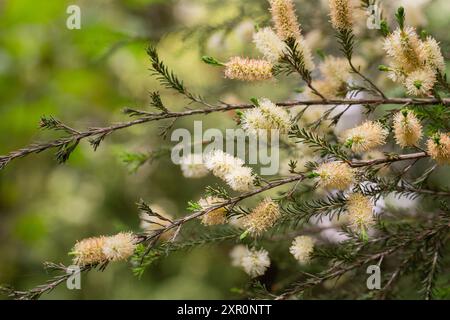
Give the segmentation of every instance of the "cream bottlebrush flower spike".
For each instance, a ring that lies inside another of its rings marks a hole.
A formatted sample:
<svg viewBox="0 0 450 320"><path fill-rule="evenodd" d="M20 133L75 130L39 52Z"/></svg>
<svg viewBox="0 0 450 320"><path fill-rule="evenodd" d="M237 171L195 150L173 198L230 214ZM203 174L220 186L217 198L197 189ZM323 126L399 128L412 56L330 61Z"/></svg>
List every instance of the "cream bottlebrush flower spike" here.
<svg viewBox="0 0 450 320"><path fill-rule="evenodd" d="M357 153L366 152L380 146L382 146L386 143L386 139L389 133L379 122L367 121L360 126L344 131L342 139L346 145L350 147L353 152Z"/></svg>
<svg viewBox="0 0 450 320"><path fill-rule="evenodd" d="M419 69L415 71L408 75L405 81L405 86L409 95L414 96L422 97L431 95L433 89L435 85L437 80L436 76L436 72L428 68L423 69Z"/></svg>
<svg viewBox="0 0 450 320"><path fill-rule="evenodd" d="M224 224L227 222L227 209L223 207L215 209L200 217L199 217L204 225L208 226ZM214 206L218 205L224 201L224 199L217 197L206 197L208 198L203 198L198 201L198 204L202 207L202 211Z"/></svg>
<svg viewBox="0 0 450 320"><path fill-rule="evenodd" d="M288 112L283 108L276 106L274 103L267 99L260 99L258 102L258 106L249 110L244 112L241 119L241 125L246 132L257 136L260 130L278 130L282 134L287 134L292 124L292 121Z"/></svg>
<svg viewBox="0 0 450 320"><path fill-rule="evenodd" d="M397 144L403 148L408 147L416 146L421 138L422 136L422 126L419 120L416 116L413 111L408 110L404 110L399 112L394 115L393 120L393 126L395 137Z"/></svg>
<svg viewBox="0 0 450 320"><path fill-rule="evenodd" d="M184 156L180 161L180 166L184 177L189 178L201 178L207 175L209 171L208 170L203 163L203 159L202 155L198 154L191 154Z"/></svg>
<svg viewBox="0 0 450 320"><path fill-rule="evenodd" d="M312 71L315 67L310 49L302 35L300 27L295 10L294 4L292 0L269 0L272 17L276 32L278 36L281 40L286 41L291 38L295 39L298 45L298 48L302 54L306 69Z"/></svg>
<svg viewBox="0 0 450 320"><path fill-rule="evenodd" d="M245 253L241 259L241 265L245 272L250 275L250 277L254 278L263 275L270 266L270 261L268 253L265 249L255 250L257 249L252 248Z"/></svg>
<svg viewBox="0 0 450 320"><path fill-rule="evenodd" d="M277 222L281 215L278 204L271 199L267 198L260 203L257 207L253 209L251 213L243 218L244 222L243 224L249 233L256 236L260 235L269 229Z"/></svg>
<svg viewBox="0 0 450 320"><path fill-rule="evenodd" d="M388 56L392 58L393 62L391 67L387 67L382 66L381 70L385 71L389 71L389 77L395 82L400 82L406 87L408 95L415 96L425 96L430 95L437 81L437 75L445 73L445 61L438 42L429 35L423 42L417 34L415 29L411 27L404 27L404 9L400 8L397 14L397 19L399 23L400 27L386 37L384 44L384 48Z"/></svg>
<svg viewBox="0 0 450 320"><path fill-rule="evenodd" d="M273 71L273 65L271 62L264 60L251 59L238 57L233 57L225 65L225 77L231 79L251 82L256 81L270 80L273 76L272 69Z"/></svg>
<svg viewBox="0 0 450 320"><path fill-rule="evenodd" d="M326 162L321 164L313 173L318 176L319 180L318 185L323 188L330 190L334 189L338 190L343 191L347 189L354 183L355 179L355 173L353 169L347 164L343 162L336 161L332 162Z"/></svg>
<svg viewBox="0 0 450 320"><path fill-rule="evenodd" d="M269 0L270 5L270 9L277 34L284 42L290 38L299 39L302 37L301 32L300 25L298 21L297 16L295 12L295 8L294 4L292 0Z"/></svg>
<svg viewBox="0 0 450 320"><path fill-rule="evenodd" d="M331 56L327 56L319 66L319 69L323 79L313 81L314 87L327 98L336 98L345 96L347 94L348 84L351 81L352 77L347 59ZM313 100L316 96L309 87L304 94Z"/></svg>
<svg viewBox="0 0 450 320"><path fill-rule="evenodd" d="M253 41L256 47L263 55L265 59L273 63L276 63L286 53L287 49L286 45L270 27L265 27L254 33L253 37Z"/></svg>
<svg viewBox="0 0 450 320"><path fill-rule="evenodd" d="M428 152L432 159L434 159L437 163L442 165L446 164L450 164L450 133L437 133L427 141Z"/></svg>
<svg viewBox="0 0 450 320"><path fill-rule="evenodd" d="M204 156L204 162L207 169L211 171L216 176L224 180L227 175L237 168L243 166L244 162L242 159L234 157L227 153L225 153L221 150L215 150L208 154Z"/></svg>
<svg viewBox="0 0 450 320"><path fill-rule="evenodd" d="M205 166L216 176L227 182L230 187L235 191L242 192L250 191L253 186L254 178L252 169L248 167L243 166L244 162L242 159L236 158L220 150L216 150L205 156Z"/></svg>
<svg viewBox="0 0 450 320"><path fill-rule="evenodd" d="M237 267L241 267L242 265L242 258L249 255L249 249L244 245L237 245L231 250L230 254L231 262L232 266Z"/></svg>
<svg viewBox="0 0 450 320"><path fill-rule="evenodd" d="M289 250L290 252L300 264L306 264L310 262L311 258L311 253L313 252L314 248L315 241L312 237L306 236L299 236L294 239L294 240Z"/></svg>
<svg viewBox="0 0 450 320"><path fill-rule="evenodd" d="M243 167L238 167L225 176L225 180L232 190L240 192L246 192L250 191L253 187L254 177L252 169L248 167L242 166Z"/></svg>
<svg viewBox="0 0 450 320"><path fill-rule="evenodd" d="M426 40L421 42L421 51L420 49L421 54L422 62L431 69L440 73L444 75L446 66L444 57L443 57L441 49L438 42L432 37L428 36Z"/></svg>
<svg viewBox="0 0 450 320"><path fill-rule="evenodd" d="M330 85L338 89L344 84L348 83L352 79L351 70L346 59L332 56L326 56L324 60L319 67L320 72L326 81L330 82Z"/></svg>
<svg viewBox="0 0 450 320"><path fill-rule="evenodd" d="M122 232L118 234L110 237L105 238L102 250L105 256L108 261L118 261L127 260L134 252L136 248L136 239L133 233L129 232Z"/></svg>
<svg viewBox="0 0 450 320"><path fill-rule="evenodd" d="M353 8L351 6L350 0L329 0L330 12L331 21L333 28L339 31L350 30L352 29L353 22L352 13Z"/></svg>
<svg viewBox="0 0 450 320"><path fill-rule="evenodd" d="M393 58L393 68L395 73L407 75L412 72L423 66L421 62L421 42L414 28L410 27L407 27L403 29L398 28L385 39L384 44L384 49L389 57ZM391 79L395 76L391 75Z"/></svg>
<svg viewBox="0 0 450 320"><path fill-rule="evenodd" d="M356 232L360 233L365 234L368 228L375 224L375 221L373 213L373 206L372 202L370 198L365 196L360 193L354 193L349 196L347 200L347 213L351 228Z"/></svg>
<svg viewBox="0 0 450 320"><path fill-rule="evenodd" d="M106 262L107 260L103 251L104 241L105 243L105 237L101 236L99 237L95 237L84 239L76 243L70 254L74 256L73 263L80 266L92 265L100 263Z"/></svg>
<svg viewBox="0 0 450 320"><path fill-rule="evenodd" d="M136 239L133 233L129 232L128 233L122 232L116 235L108 237L103 236L99 237L88 238L76 243L71 253L74 255L74 263L81 266L100 264L110 261L119 261L128 259L134 252L136 247Z"/></svg>

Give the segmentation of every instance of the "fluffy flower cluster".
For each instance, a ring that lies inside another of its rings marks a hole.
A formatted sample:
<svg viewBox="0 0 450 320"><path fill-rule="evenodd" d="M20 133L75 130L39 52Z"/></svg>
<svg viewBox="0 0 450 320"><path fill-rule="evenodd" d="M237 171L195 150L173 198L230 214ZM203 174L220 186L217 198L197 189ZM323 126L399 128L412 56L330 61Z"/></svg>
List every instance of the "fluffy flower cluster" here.
<svg viewBox="0 0 450 320"><path fill-rule="evenodd" d="M366 152L380 146L384 145L389 132L385 129L382 126L379 122L367 121L359 126L345 131L343 134L342 139L347 146L351 147L351 150L356 153Z"/></svg>
<svg viewBox="0 0 450 320"><path fill-rule="evenodd" d="M291 126L291 119L289 113L284 109L275 105L274 103L267 99L262 99L258 101L259 105L256 107L244 112L241 121L243 129L248 133L256 135L262 130L266 131L269 130L278 130L282 134L287 134Z"/></svg>
<svg viewBox="0 0 450 320"><path fill-rule="evenodd" d="M436 73L431 69L426 68L424 69L419 69L411 73L405 80L404 84L406 88L408 94L414 96L425 96L429 94L432 90L436 82Z"/></svg>
<svg viewBox="0 0 450 320"><path fill-rule="evenodd" d="M133 254L136 247L136 241L135 236L131 233L125 233L123 232L116 235L108 237L101 236L85 239L76 243L71 253L74 257L73 262L77 265L83 266L99 264L111 261L119 261L128 259Z"/></svg>
<svg viewBox="0 0 450 320"><path fill-rule="evenodd" d="M350 227L356 232L364 232L371 226L376 222L373 215L373 205L371 199L359 193L354 193L349 196L347 200L347 210L348 218L350 223Z"/></svg>
<svg viewBox="0 0 450 320"><path fill-rule="evenodd" d="M278 204L271 199L267 198L258 205L258 206L254 208L250 214L244 217L243 226L252 234L258 236L273 226L277 222L281 215Z"/></svg>
<svg viewBox="0 0 450 320"><path fill-rule="evenodd" d="M351 78L351 70L348 63L347 59L331 56L327 56L321 64L320 63L319 69L323 77L326 81L331 82L334 87L338 87L342 86L342 83L347 83Z"/></svg>
<svg viewBox="0 0 450 320"><path fill-rule="evenodd" d="M255 248L249 249L243 245L239 245L232 249L230 254L232 261L232 265L234 266L243 268L245 272L253 278L263 275L270 266L270 261L268 253L265 249L256 250Z"/></svg>
<svg viewBox="0 0 450 320"><path fill-rule="evenodd" d="M202 155L198 154L190 154L183 157L180 162L181 169L184 177L189 178L201 178L207 175L208 171L206 167L205 167L203 163L203 159Z"/></svg>
<svg viewBox="0 0 450 320"><path fill-rule="evenodd" d="M345 59L332 56L327 56L324 60L319 66L319 69L322 76L322 79L314 81L314 87L323 95L328 98L333 98L342 97L346 95L347 91L347 86L348 82L352 79L352 77L348 63L349 62ZM309 89L307 92L307 96L311 98L317 98Z"/></svg>
<svg viewBox="0 0 450 320"><path fill-rule="evenodd" d="M273 63L275 63L285 54L287 49L286 45L270 27L266 27L261 29L253 35L253 41L256 47L263 55L265 59Z"/></svg>
<svg viewBox="0 0 450 320"><path fill-rule="evenodd" d="M247 255L248 251L249 251L247 247L244 245L237 245L230 251L231 264L235 267L240 267L242 264L242 258Z"/></svg>
<svg viewBox="0 0 450 320"><path fill-rule="evenodd" d="M442 164L450 164L450 133L439 133L432 137L427 141L428 152L433 160L434 159L437 163Z"/></svg>
<svg viewBox="0 0 450 320"><path fill-rule="evenodd" d="M306 69L311 70L315 68L310 49L301 33L300 25L296 16L294 4L292 0L269 0L270 4L270 8L275 29L278 36L281 40L285 41L292 37L296 40L303 57Z"/></svg>
<svg viewBox="0 0 450 320"><path fill-rule="evenodd" d="M437 80L437 75L445 72L445 62L438 42L433 38L429 36L426 40L421 40L417 34L415 29L411 27L407 27L403 29L397 29L386 38L384 44L384 48L388 56L392 58L392 64L389 70L389 76L393 81L402 83L406 88L409 95L416 96L425 96L430 94Z"/></svg>
<svg viewBox="0 0 450 320"><path fill-rule="evenodd" d="M265 60L251 59L239 57L232 57L228 63L226 63L225 74L226 78L250 82L255 81L261 81L271 79L273 76L272 70L274 65L270 62Z"/></svg>
<svg viewBox="0 0 450 320"><path fill-rule="evenodd" d="M270 4L270 8L274 25L278 35L282 40L286 40L292 38L299 39L301 36L301 32L300 25L296 16L294 4L292 0L269 0Z"/></svg>
<svg viewBox="0 0 450 320"><path fill-rule="evenodd" d="M306 264L310 262L311 258L311 253L313 252L314 248L315 241L312 237L306 236L299 236L294 239L290 248L290 252L300 264Z"/></svg>
<svg viewBox="0 0 450 320"><path fill-rule="evenodd" d="M292 0L270 0L271 11L275 27L276 33L270 28L264 28L254 34L253 40L257 48L263 55L265 59L251 59L239 57L233 57L225 65L225 78L234 79L244 81L261 81L273 78L273 70L274 64L286 53L286 46L285 41L291 38L295 39L298 45L298 48L302 55L306 69L311 70L315 68L311 52L304 39L301 34L300 26L297 20L294 7Z"/></svg>
<svg viewBox="0 0 450 320"><path fill-rule="evenodd" d="M136 240L134 235L130 232L125 233L121 232L114 236L108 237L105 238L103 246L103 252L105 256L108 261L121 261L127 259L133 254L136 247Z"/></svg>
<svg viewBox="0 0 450 320"><path fill-rule="evenodd" d="M329 0L331 22L334 29L339 30L337 31L350 30L353 24L352 11L353 10L351 6L350 0Z"/></svg>
<svg viewBox="0 0 450 320"><path fill-rule="evenodd" d="M206 168L211 171L216 176L226 181L233 190L241 192L247 192L252 188L254 179L251 168L243 166L244 162L242 159L236 158L220 150L215 150L205 156L204 161Z"/></svg>
<svg viewBox="0 0 450 320"><path fill-rule="evenodd" d="M444 57L443 56L438 42L432 37L428 36L426 40L421 43L421 50L422 58L425 64L428 65L431 69L439 71L441 73L445 73L446 66Z"/></svg>
<svg viewBox="0 0 450 320"><path fill-rule="evenodd" d="M216 209L211 211L201 217L202 224L208 226L224 224L228 221L226 216L227 212L227 209L223 207ZM208 198L203 198L199 200L199 204L202 208L204 210L219 204L225 200L217 197L206 197Z"/></svg>
<svg viewBox="0 0 450 320"><path fill-rule="evenodd" d="M332 162L326 162L321 164L315 171L319 178L319 186L325 189L334 189L343 191L347 189L354 183L355 179L355 172L350 166L345 163L337 161Z"/></svg>
<svg viewBox="0 0 450 320"><path fill-rule="evenodd" d="M407 110L396 113L393 118L393 125L395 137L397 144L403 148L417 145L422 136L422 126L419 120L416 116L413 111Z"/></svg>

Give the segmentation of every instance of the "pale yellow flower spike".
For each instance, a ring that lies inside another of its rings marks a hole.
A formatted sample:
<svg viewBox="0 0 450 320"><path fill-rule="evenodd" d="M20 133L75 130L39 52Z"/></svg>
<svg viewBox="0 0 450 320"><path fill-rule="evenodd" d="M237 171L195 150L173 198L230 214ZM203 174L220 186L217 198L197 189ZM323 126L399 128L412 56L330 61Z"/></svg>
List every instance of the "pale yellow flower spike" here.
<svg viewBox="0 0 450 320"><path fill-rule="evenodd" d="M311 258L311 253L313 252L314 248L315 241L312 237L306 236L299 236L294 239L294 240L289 250L290 252L300 264L307 264L310 262Z"/></svg>
<svg viewBox="0 0 450 320"><path fill-rule="evenodd" d="M349 0L330 0L329 3L330 9L330 13L331 21L333 28L339 31L348 30L352 30L353 21L352 14L353 14L351 5Z"/></svg>
<svg viewBox="0 0 450 320"><path fill-rule="evenodd" d="M295 39L299 49L303 57L303 59L306 69L312 71L315 67L310 49L301 33L301 29L297 17L294 4L292 0L269 0L272 17L277 35L281 40L285 41L291 38Z"/></svg>
<svg viewBox="0 0 450 320"><path fill-rule="evenodd" d="M421 138L422 136L422 126L419 120L413 112L409 110L407 110L396 113L393 118L393 125L395 137L397 144L403 148L408 147L416 146Z"/></svg>
<svg viewBox="0 0 450 320"><path fill-rule="evenodd" d="M226 208L222 207L211 211L201 217L202 224L207 226L218 225L223 224L227 222L227 218L226 216L227 212ZM198 201L199 205L205 210L212 206L218 205L225 200L217 197L206 197L208 198L203 198Z"/></svg>
<svg viewBox="0 0 450 320"><path fill-rule="evenodd" d="M336 161L330 162L322 163L315 171L319 179L318 183L320 187L331 190L334 189L338 190L343 191L347 189L354 183L355 179L355 173L353 169L348 165L343 162Z"/></svg>
<svg viewBox="0 0 450 320"><path fill-rule="evenodd" d="M355 193L350 195L347 201L347 210L348 218L350 222L350 227L356 232L365 233L369 227L375 224L375 221L373 213L373 205L371 199L359 193Z"/></svg>
<svg viewBox="0 0 450 320"><path fill-rule="evenodd" d="M104 262L107 260L103 252L103 248L105 240L105 237L101 236L102 237L95 237L84 239L76 243L71 253L74 257L73 259L73 263L80 266L92 265Z"/></svg>
<svg viewBox="0 0 450 320"><path fill-rule="evenodd" d="M271 199L267 198L262 202L248 215L244 217L244 227L252 234L258 236L273 226L277 222L281 215L278 204Z"/></svg>
<svg viewBox="0 0 450 320"><path fill-rule="evenodd" d="M225 73L225 77L231 79L252 82L257 81L270 80L273 76L272 72L273 66L271 62L264 60L251 59L238 57L234 57L226 64Z"/></svg>
<svg viewBox="0 0 450 320"><path fill-rule="evenodd" d="M428 151L432 159L434 159L437 163L442 165L446 164L450 164L450 133L440 133L429 139L427 143Z"/></svg>
<svg viewBox="0 0 450 320"><path fill-rule="evenodd" d="M382 127L382 126L379 122L367 121L359 126L348 130L343 133L343 139L344 143L350 147L353 152L358 153L366 152L375 148L382 146L386 143L386 139L388 135L388 131Z"/></svg>

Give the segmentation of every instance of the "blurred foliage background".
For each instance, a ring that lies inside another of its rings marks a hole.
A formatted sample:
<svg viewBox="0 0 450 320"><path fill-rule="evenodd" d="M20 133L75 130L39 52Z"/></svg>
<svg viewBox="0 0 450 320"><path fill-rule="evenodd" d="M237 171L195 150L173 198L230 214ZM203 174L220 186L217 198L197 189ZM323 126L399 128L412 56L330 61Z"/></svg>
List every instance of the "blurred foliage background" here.
<svg viewBox="0 0 450 320"><path fill-rule="evenodd" d="M149 43L157 43L161 57L185 82L190 89L201 94L211 101L224 100L228 102L248 101L251 97L265 96L273 100L290 99L301 85L293 78L274 83L247 85L225 80L219 71L203 64L200 58L204 53L223 60L232 55L256 55L250 41L255 25L267 26L269 19L267 0L173 0L54 0L42 1L20 0L0 0L0 155L33 142L53 138L52 133L37 130L41 115L51 115L78 129L127 120L120 110L126 106L144 109L149 105L149 92L159 90L166 105L173 110L181 110L188 105L183 98L165 90L150 76L149 63L145 50ZM50 151L13 162L0 174L0 283L10 284L19 289L30 288L45 281L49 277L42 268L42 261L69 262L68 252L76 240L100 234L112 234L124 230L139 230L139 218L135 203L141 198L150 203L158 205L173 216L185 215L187 202L201 197L206 186L217 182L212 178L189 180L183 177L179 169L165 156L133 173L123 162L125 152L149 152L163 144L156 122L114 133L94 152L89 144L83 142L65 165L57 165ZM228 255L230 245L214 245L175 254L154 264L139 281L125 263L111 265L106 272L92 272L82 276L82 290L68 290L63 286L42 298L153 299L239 298L233 289L243 286L248 277L240 270L230 266ZM420 28L425 28L441 42L444 54L449 58L450 1L445 0L385 1L387 10L401 4L406 5L408 22ZM297 10L308 40L313 48L338 55L339 51L328 22L326 1L296 0ZM360 34L359 54L368 62L368 68L374 78L383 53L375 31L364 29L364 17ZM233 114L206 116L202 126L219 128L234 127ZM76 3L81 9L81 30L70 30L66 27L67 7ZM195 117L176 122L175 127L191 128ZM402 91L380 78L379 82L390 88L391 95L401 95ZM442 180L450 178L448 169L442 172ZM386 14L392 19L393 13L386 10Z"/></svg>

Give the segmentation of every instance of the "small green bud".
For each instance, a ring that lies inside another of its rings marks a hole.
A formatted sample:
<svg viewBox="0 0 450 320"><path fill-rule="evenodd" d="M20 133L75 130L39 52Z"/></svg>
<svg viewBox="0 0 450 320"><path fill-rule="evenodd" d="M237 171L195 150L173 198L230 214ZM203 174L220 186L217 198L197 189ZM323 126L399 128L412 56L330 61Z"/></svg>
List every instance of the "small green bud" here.
<svg viewBox="0 0 450 320"><path fill-rule="evenodd" d="M423 85L422 81L418 80L414 81L413 85L419 90L421 89Z"/></svg>
<svg viewBox="0 0 450 320"><path fill-rule="evenodd" d="M391 70L388 66L383 65L379 65L378 69L380 70L378 71L387 72Z"/></svg>
<svg viewBox="0 0 450 320"><path fill-rule="evenodd" d="M259 107L259 102L257 98L253 97L249 100L254 104L252 105L254 105L258 107Z"/></svg>
<svg viewBox="0 0 450 320"><path fill-rule="evenodd" d="M396 14L395 15L397 21L401 30L405 29L404 28L405 18L405 9L403 7L399 7Z"/></svg>
<svg viewBox="0 0 450 320"><path fill-rule="evenodd" d="M351 139L347 139L345 143L344 142L345 147L350 148L351 148L353 144L353 140Z"/></svg>
<svg viewBox="0 0 450 320"><path fill-rule="evenodd" d="M307 174L306 177L306 178L311 179L312 179L316 178L320 176L318 173L314 172L311 172Z"/></svg>
<svg viewBox="0 0 450 320"><path fill-rule="evenodd" d="M225 64L218 61L214 58L210 56L203 56L201 60L207 64L218 66L224 66Z"/></svg>
<svg viewBox="0 0 450 320"><path fill-rule="evenodd" d="M382 20L380 24L380 31L384 37L387 37L390 33L390 29L386 20Z"/></svg>
<svg viewBox="0 0 450 320"><path fill-rule="evenodd" d="M242 240L246 238L250 231L250 229L249 231L248 229L244 231L240 236L240 240Z"/></svg>

